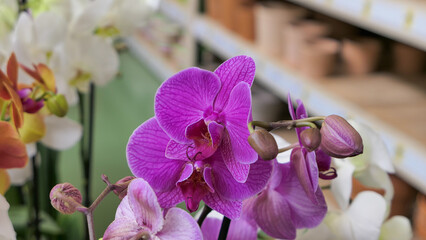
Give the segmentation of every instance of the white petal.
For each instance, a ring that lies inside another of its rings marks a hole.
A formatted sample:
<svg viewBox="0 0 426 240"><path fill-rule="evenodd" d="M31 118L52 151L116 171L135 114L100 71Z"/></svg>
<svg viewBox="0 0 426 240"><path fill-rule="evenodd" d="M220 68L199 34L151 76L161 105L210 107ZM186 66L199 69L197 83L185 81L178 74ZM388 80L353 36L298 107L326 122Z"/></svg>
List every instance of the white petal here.
<svg viewBox="0 0 426 240"><path fill-rule="evenodd" d="M333 194L341 209L343 210L347 209L349 202L350 197L352 190L352 177L355 167L349 162L345 160L339 159L333 159L337 171L338 177L331 181L331 190Z"/></svg>
<svg viewBox="0 0 426 240"><path fill-rule="evenodd" d="M64 150L70 148L79 141L82 135L82 129L81 125L74 121L70 119L66 118L60 118L52 115L45 117L46 129L46 136L42 139L42 143L51 148L57 150Z"/></svg>
<svg viewBox="0 0 426 240"><path fill-rule="evenodd" d="M32 178L32 162L30 161L29 160L27 164L25 167L21 168L17 168L7 169L7 171L9 175L11 184L17 186L21 186L23 185Z"/></svg>
<svg viewBox="0 0 426 240"><path fill-rule="evenodd" d="M92 34L100 20L107 12L110 8L113 0L96 0L91 2L86 6L82 12L77 15L71 24L71 35L75 36L76 35L85 35Z"/></svg>
<svg viewBox="0 0 426 240"><path fill-rule="evenodd" d="M34 24L36 36L36 42L43 51L48 52L52 51L54 47L58 44L63 41L66 35L67 26L64 18L61 16L53 12L44 12L37 17L34 21Z"/></svg>
<svg viewBox="0 0 426 240"><path fill-rule="evenodd" d="M5 198L0 194L0 239L3 240L11 240L16 239L16 234L14 230L8 214L9 205Z"/></svg>
<svg viewBox="0 0 426 240"><path fill-rule="evenodd" d="M277 158L276 158L279 163L286 163L290 161L291 150L278 154ZM276 142L278 146L278 148L281 148L286 147L290 145L286 140L279 136L275 134L271 133L273 137L274 137Z"/></svg>
<svg viewBox="0 0 426 240"><path fill-rule="evenodd" d="M384 219L386 210L386 203L383 197L375 192L369 191L365 191L360 193L359 193L352 203L347 212L344 213L344 216L350 219L351 225L351 232L345 232L345 237L347 233L348 234L353 236L353 239L374 240L378 239L380 233L380 229ZM351 237L346 238L351 240Z"/></svg>
<svg viewBox="0 0 426 240"><path fill-rule="evenodd" d="M410 222L406 217L400 216L394 216L383 224L381 229L380 240L408 240L412 239L413 235L413 234Z"/></svg>
<svg viewBox="0 0 426 240"><path fill-rule="evenodd" d="M33 62L36 49L30 44L34 43L34 38L35 33L34 31L33 20L29 14L23 11L19 16L17 23L15 27L14 35L12 40L13 42L13 46L16 56L20 63L30 67Z"/></svg>
<svg viewBox="0 0 426 240"><path fill-rule="evenodd" d="M375 165L373 165L369 167L364 171L357 173L354 175L356 179L360 181L363 185L375 188L384 189L385 191L385 198L389 205L394 195L394 190L393 185L389 176L388 173L381 168Z"/></svg>

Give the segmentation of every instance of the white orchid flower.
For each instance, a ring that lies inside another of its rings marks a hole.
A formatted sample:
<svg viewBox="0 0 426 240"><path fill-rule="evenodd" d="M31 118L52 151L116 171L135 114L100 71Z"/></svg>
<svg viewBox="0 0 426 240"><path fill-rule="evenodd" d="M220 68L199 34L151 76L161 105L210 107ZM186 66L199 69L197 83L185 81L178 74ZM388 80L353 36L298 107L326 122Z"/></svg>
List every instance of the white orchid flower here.
<svg viewBox="0 0 426 240"><path fill-rule="evenodd" d="M111 43L98 36L92 35L88 35L84 36L76 36L67 38L59 53L62 57L60 59L60 74L68 85L75 87L82 92L87 92L88 90L90 81L93 81L94 85L102 86L112 81L118 72L119 64L119 58L117 53ZM64 83L60 83L58 78L58 87Z"/></svg>
<svg viewBox="0 0 426 240"><path fill-rule="evenodd" d="M0 239L3 240L15 240L16 238L16 234L14 230L10 219L8 215L9 205L9 204L6 200L3 195L0 194Z"/></svg>
<svg viewBox="0 0 426 240"><path fill-rule="evenodd" d="M18 2L15 0L0 0L0 39L7 35L13 30L18 12Z"/></svg>
<svg viewBox="0 0 426 240"><path fill-rule="evenodd" d="M53 53L55 47L65 40L66 32L66 23L63 17L53 12L45 12L34 18L29 14L23 11L19 16L14 33L13 42L15 52L19 62L27 66L30 66L35 63L43 63L49 65L49 59Z"/></svg>
<svg viewBox="0 0 426 240"><path fill-rule="evenodd" d="M413 238L413 234L410 222L406 217L400 216L394 216L388 220L382 225L379 240L409 240Z"/></svg>
<svg viewBox="0 0 426 240"><path fill-rule="evenodd" d="M393 186L388 173L393 173L395 172L390 155L383 141L375 131L365 125L359 124L355 122L350 122L353 127L359 132L363 140L364 148L363 154L354 157L341 160L342 159L333 159L334 162L338 171L339 177L332 181L331 188L335 196L341 207L343 207L348 202L352 188L352 175L364 185L370 187L384 189L385 191L385 199L389 205L393 197L394 191Z"/></svg>

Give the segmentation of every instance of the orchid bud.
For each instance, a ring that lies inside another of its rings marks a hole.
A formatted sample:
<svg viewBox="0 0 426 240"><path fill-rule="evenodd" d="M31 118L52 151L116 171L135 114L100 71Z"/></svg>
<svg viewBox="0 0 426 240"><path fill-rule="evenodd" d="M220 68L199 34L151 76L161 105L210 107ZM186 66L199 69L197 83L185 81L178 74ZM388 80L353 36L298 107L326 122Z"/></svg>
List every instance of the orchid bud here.
<svg viewBox="0 0 426 240"><path fill-rule="evenodd" d="M54 208L60 212L64 214L71 214L75 212L78 207L82 207L81 202L82 204L82 198L81 194L79 190L69 183L61 183L63 184L58 184L51 189L50 195L51 203Z"/></svg>
<svg viewBox="0 0 426 240"><path fill-rule="evenodd" d="M135 177L133 176L128 176L121 179L114 184L115 187L113 191L121 200L127 195L127 190L129 185L131 181L135 179Z"/></svg>
<svg viewBox="0 0 426 240"><path fill-rule="evenodd" d="M343 118L339 116L335 115L331 115L326 117L323 123L320 131L322 136L321 144L320 146L322 151L326 153L330 156L338 158L342 158L354 156L361 154L363 151L363 146L362 139L358 132Z"/></svg>
<svg viewBox="0 0 426 240"><path fill-rule="evenodd" d="M252 132L248 138L249 143L252 148L256 151L263 160L271 160L275 158L278 154L278 146L273 136L267 131L263 129L258 129L253 132L253 134Z"/></svg>
<svg viewBox="0 0 426 240"><path fill-rule="evenodd" d="M310 128L303 130L300 135L300 140L303 146L310 152L316 150L319 146L321 142L321 134L319 129L317 128Z"/></svg>
<svg viewBox="0 0 426 240"><path fill-rule="evenodd" d="M65 95L59 94L49 98L46 102L46 105L51 113L59 117L63 117L67 114L68 110L68 104L64 96Z"/></svg>

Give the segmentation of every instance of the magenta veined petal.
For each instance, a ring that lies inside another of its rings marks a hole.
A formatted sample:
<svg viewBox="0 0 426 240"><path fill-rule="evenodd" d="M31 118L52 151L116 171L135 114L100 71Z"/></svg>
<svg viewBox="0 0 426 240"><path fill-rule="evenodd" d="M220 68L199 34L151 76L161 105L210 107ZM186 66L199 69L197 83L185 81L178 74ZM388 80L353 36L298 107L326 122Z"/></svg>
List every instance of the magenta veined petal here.
<svg viewBox="0 0 426 240"><path fill-rule="evenodd" d="M238 182L240 183L244 183L247 179L250 169L250 165L248 164L242 164L237 161L233 152L232 153L231 142L229 136L227 132L225 132L223 138L222 143L218 149L217 151L220 153L224 163L234 179Z"/></svg>
<svg viewBox="0 0 426 240"><path fill-rule="evenodd" d="M158 90L155 99L155 114L160 126L167 134L171 138L181 143L188 143L192 141L186 138L185 133L186 127L191 124L195 123L202 119L204 114L208 109L212 110L214 100L220 88L221 83L219 79L214 73L197 68L189 68L176 74L163 83Z"/></svg>
<svg viewBox="0 0 426 240"><path fill-rule="evenodd" d="M291 164L302 186L306 193L313 203L317 203L315 192L318 186L318 170L314 152L308 152L302 148L298 147L292 150L291 155Z"/></svg>
<svg viewBox="0 0 426 240"><path fill-rule="evenodd" d="M237 56L228 60L223 63L216 69L214 73L218 76L221 82L221 88L216 98L214 105L214 109L217 111L221 111L225 107L228 102L229 97L232 90L235 86L241 82L244 82L251 86L254 79L255 73L255 64L253 59L247 56Z"/></svg>
<svg viewBox="0 0 426 240"><path fill-rule="evenodd" d="M213 174L214 175L213 182L216 191L222 196L229 199L243 200L252 196L258 193L265 187L269 180L271 175L272 169L272 161L264 161L259 159L258 161L250 165L250 168L248 176L247 181L243 183L238 182L233 179L232 175L229 171L218 153L212 156Z"/></svg>
<svg viewBox="0 0 426 240"><path fill-rule="evenodd" d="M155 118L151 118L136 129L131 136L127 146L127 158L129 167L133 174L137 177L143 178L151 184L152 188L158 191L168 191L172 189L179 178L186 161L171 159L165 157L165 151L170 139L159 126Z"/></svg>
<svg viewBox="0 0 426 240"><path fill-rule="evenodd" d="M231 91L228 103L221 114L221 119L226 125L226 129L229 136L230 143L226 143L231 145L232 153L236 161L243 164L250 164L257 161L258 156L254 149L249 145L248 140L250 133L247 126L249 118L251 106L251 99L250 86L244 82L240 82ZM225 145L225 142L221 143Z"/></svg>
<svg viewBox="0 0 426 240"><path fill-rule="evenodd" d="M242 205L242 201L240 200L229 200L222 197L215 192L216 193L211 193L206 195L203 199L206 205L227 217L233 220L239 218L241 214Z"/></svg>
<svg viewBox="0 0 426 240"><path fill-rule="evenodd" d="M137 235L139 231L139 227L137 223L131 219L129 218L117 218L109 225L104 234L103 237L104 240L123 239L131 239L132 237Z"/></svg>
<svg viewBox="0 0 426 240"><path fill-rule="evenodd" d="M236 220L231 221L227 237L227 240L257 240L257 224L252 224L241 218ZM203 233L204 240L217 240L218 238L222 222L222 220L218 218L211 217L207 217L203 223L201 229Z"/></svg>

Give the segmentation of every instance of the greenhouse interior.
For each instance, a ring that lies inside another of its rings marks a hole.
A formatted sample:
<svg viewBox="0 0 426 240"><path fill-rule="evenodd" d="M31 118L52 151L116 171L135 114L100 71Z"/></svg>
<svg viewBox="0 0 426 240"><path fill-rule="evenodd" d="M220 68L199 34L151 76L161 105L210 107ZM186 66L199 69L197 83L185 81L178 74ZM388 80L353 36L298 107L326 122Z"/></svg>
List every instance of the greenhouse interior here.
<svg viewBox="0 0 426 240"><path fill-rule="evenodd" d="M328 240L426 240L426 0L0 0L0 240L96 240L155 240L269 240L273 239Z"/></svg>

